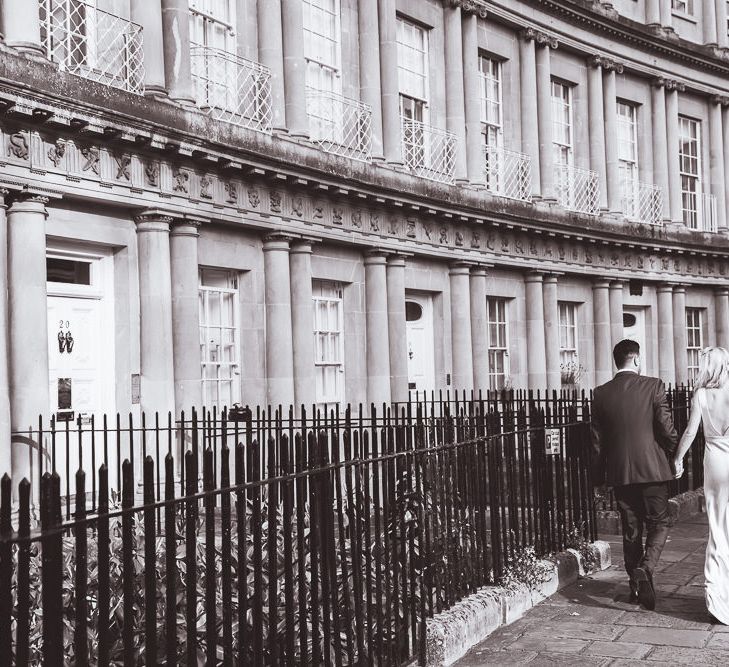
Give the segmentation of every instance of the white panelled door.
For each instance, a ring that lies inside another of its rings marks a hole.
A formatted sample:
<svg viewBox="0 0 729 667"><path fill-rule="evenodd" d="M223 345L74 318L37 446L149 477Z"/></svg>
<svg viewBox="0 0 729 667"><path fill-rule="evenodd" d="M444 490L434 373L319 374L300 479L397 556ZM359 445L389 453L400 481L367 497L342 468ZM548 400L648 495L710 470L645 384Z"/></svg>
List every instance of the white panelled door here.
<svg viewBox="0 0 729 667"><path fill-rule="evenodd" d="M431 296L407 294L406 299L406 315L408 362L408 384L411 398L415 399L418 392L422 396L422 392L429 392L435 389L433 315L433 301Z"/></svg>

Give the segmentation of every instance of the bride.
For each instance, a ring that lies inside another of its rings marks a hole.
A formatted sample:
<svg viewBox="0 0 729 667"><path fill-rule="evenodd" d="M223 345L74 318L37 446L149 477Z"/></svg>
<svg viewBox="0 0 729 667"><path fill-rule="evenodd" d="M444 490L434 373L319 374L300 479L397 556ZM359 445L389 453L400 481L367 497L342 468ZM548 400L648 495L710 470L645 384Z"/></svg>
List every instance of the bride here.
<svg viewBox="0 0 729 667"><path fill-rule="evenodd" d="M720 347L710 347L702 350L689 422L680 442L675 459L676 478L683 474L683 458L690 447L702 421L706 446L704 460L704 492L710 531L705 560L706 604L710 613L721 623L729 625L729 351Z"/></svg>

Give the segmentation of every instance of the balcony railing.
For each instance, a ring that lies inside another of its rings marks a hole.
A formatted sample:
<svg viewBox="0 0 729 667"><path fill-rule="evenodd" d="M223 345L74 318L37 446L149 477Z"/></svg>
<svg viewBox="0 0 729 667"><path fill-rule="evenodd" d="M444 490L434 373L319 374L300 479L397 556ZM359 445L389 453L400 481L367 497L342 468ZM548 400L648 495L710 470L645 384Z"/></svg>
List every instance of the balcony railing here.
<svg viewBox="0 0 729 667"><path fill-rule="evenodd" d="M698 222L700 231L716 233L718 230L717 203L715 195L711 194L703 193L700 200L701 208Z"/></svg>
<svg viewBox="0 0 729 667"><path fill-rule="evenodd" d="M596 215L599 209L598 184L598 177L596 172L565 165L558 165L556 171L556 186L558 202L564 208L570 211Z"/></svg>
<svg viewBox="0 0 729 667"><path fill-rule="evenodd" d="M271 133L272 113L270 71L267 67L220 49L195 45L191 49L191 67L194 93L198 105L209 112L212 117L247 128L267 133Z"/></svg>
<svg viewBox="0 0 729 667"><path fill-rule="evenodd" d="M402 118L402 141L403 159L406 166L419 176L434 181L444 183L452 183L454 178L456 149L457 138L453 133L433 127L416 120Z"/></svg>
<svg viewBox="0 0 729 667"><path fill-rule="evenodd" d="M83 0L39 0L41 43L47 57L68 72L117 88L141 95L144 90L144 66L142 36L142 27L129 20L99 9Z"/></svg>
<svg viewBox="0 0 729 667"><path fill-rule="evenodd" d="M507 198L525 201L531 201L531 162L529 156L521 153L493 146L483 146L484 177L487 191L493 194Z"/></svg>
<svg viewBox="0 0 729 667"><path fill-rule="evenodd" d="M660 187L627 179L623 184L622 211L626 219L646 224L661 225L663 210L663 192Z"/></svg>
<svg viewBox="0 0 729 667"><path fill-rule="evenodd" d="M371 106L336 93L307 88L307 111L309 119L310 139L319 145L324 151L362 161L369 161L371 156Z"/></svg>

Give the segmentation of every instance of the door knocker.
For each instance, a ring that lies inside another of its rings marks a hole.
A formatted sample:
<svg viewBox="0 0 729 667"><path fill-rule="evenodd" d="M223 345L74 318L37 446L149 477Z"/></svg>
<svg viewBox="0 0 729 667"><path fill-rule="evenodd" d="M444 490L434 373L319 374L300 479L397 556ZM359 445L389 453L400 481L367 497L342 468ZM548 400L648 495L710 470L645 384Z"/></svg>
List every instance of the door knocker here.
<svg viewBox="0 0 729 667"><path fill-rule="evenodd" d="M65 344L66 352L70 354L72 352L74 344L74 340L70 331L70 330L66 332L65 337Z"/></svg>
<svg viewBox="0 0 729 667"><path fill-rule="evenodd" d="M68 320L65 323L66 330L64 334L64 321L62 319L59 324L60 329L57 335L59 354L65 352L70 354L72 352L74 345L74 339L70 330Z"/></svg>

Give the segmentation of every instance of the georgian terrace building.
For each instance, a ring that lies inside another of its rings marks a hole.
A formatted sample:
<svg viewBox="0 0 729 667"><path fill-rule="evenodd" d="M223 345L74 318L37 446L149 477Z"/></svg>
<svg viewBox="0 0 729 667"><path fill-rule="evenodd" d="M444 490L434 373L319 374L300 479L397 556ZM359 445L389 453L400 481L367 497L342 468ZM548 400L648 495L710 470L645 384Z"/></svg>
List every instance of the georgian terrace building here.
<svg viewBox="0 0 729 667"><path fill-rule="evenodd" d="M37 425L38 415L72 418L102 413L181 410L194 405L403 401L412 390L591 387L610 377L612 342L629 335L644 343L645 370L670 382L691 380L702 345L729 344L729 295L726 174L729 167L729 60L726 1L717 0L181 0L1 0L3 41L0 60L0 185L3 201L0 275L9 295L0 308L0 421L5 435ZM14 439L21 454L28 440Z"/></svg>

